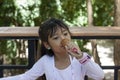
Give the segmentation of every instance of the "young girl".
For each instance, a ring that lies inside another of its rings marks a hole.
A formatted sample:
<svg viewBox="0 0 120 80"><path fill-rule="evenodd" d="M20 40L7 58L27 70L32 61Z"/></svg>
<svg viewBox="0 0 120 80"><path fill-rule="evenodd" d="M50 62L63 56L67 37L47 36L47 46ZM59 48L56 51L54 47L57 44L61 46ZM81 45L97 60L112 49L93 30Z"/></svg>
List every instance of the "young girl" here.
<svg viewBox="0 0 120 80"><path fill-rule="evenodd" d="M41 47L42 56L34 65L31 69L26 72L22 74L5 78L0 78L0 80L36 80L36 79L44 74L45 74L47 80L84 80L85 75L86 75L91 78L95 80L102 80L104 77L104 73L100 66L91 60L89 55L85 52L81 52L80 48L75 44L71 41L71 35L68 27L62 21L57 19L52 18L46 21L42 24L41 25L39 29L39 36L42 42ZM65 39L69 41L66 44L65 42L65 47L62 42Z"/></svg>

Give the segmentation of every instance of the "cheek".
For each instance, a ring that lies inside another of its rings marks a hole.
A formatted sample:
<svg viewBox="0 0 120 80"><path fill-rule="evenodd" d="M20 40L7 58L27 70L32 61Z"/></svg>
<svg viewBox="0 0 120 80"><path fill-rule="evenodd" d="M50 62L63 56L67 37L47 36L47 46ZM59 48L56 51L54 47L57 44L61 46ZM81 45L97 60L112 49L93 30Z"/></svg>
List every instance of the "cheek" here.
<svg viewBox="0 0 120 80"><path fill-rule="evenodd" d="M71 42L71 36L69 35L70 36L66 36L65 38L70 40Z"/></svg>
<svg viewBox="0 0 120 80"><path fill-rule="evenodd" d="M54 48L59 47L60 43L60 41L52 41L50 44L51 47Z"/></svg>
<svg viewBox="0 0 120 80"><path fill-rule="evenodd" d="M52 41L50 45L53 51L58 51L60 49L61 45L60 46L60 41L54 41L53 43Z"/></svg>
<svg viewBox="0 0 120 80"><path fill-rule="evenodd" d="M66 38L71 39L71 35L69 33L66 37Z"/></svg>

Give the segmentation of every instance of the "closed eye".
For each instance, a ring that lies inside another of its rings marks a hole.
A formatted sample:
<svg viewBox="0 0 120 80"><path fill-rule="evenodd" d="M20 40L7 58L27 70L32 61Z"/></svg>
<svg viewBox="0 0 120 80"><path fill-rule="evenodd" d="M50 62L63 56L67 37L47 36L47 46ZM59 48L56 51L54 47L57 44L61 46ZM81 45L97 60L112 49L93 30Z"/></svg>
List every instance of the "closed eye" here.
<svg viewBox="0 0 120 80"><path fill-rule="evenodd" d="M58 36L54 36L53 38L54 40L58 39Z"/></svg>
<svg viewBox="0 0 120 80"><path fill-rule="evenodd" d="M64 32L63 35L66 36L68 35L68 32Z"/></svg>

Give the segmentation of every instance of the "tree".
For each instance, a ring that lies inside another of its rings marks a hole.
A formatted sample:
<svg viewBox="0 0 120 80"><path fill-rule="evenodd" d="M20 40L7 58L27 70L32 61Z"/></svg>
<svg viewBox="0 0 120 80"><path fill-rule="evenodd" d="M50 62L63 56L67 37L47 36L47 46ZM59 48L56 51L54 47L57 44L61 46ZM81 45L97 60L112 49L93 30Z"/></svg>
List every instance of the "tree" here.
<svg viewBox="0 0 120 80"><path fill-rule="evenodd" d="M1 7L0 16L0 26L8 26L13 22L14 18L13 17L15 13L15 8L14 1L12 0L0 0L0 9ZM6 54L8 52L7 45L7 41L9 40L0 40L0 64L3 64L3 54ZM11 48L12 48L12 47L11 46Z"/></svg>
<svg viewBox="0 0 120 80"><path fill-rule="evenodd" d="M25 46L25 41L21 40L0 40L0 64L10 64L8 63L13 64L25 64L25 60L27 59L22 58L21 60L20 55L20 54L23 55L24 55L26 47ZM11 27L11 25L19 26L23 26L23 22L24 22L21 15L22 15L19 10L15 4L15 0L1 0L0 3L0 9L1 7L0 16L0 26L7 26ZM8 73L11 73L11 75L15 75L16 74L22 72L24 72L19 70L20 71L18 71L14 69L15 70L5 70L4 72L9 75ZM17 53L18 55L20 56L16 57ZM21 54L22 53L24 54Z"/></svg>
<svg viewBox="0 0 120 80"><path fill-rule="evenodd" d="M116 41L115 39L114 46L114 60L115 66L120 66L120 40L118 38ZM120 26L120 0L115 0L115 14L114 25L116 26ZM118 73L118 80L120 80L120 70Z"/></svg>
<svg viewBox="0 0 120 80"><path fill-rule="evenodd" d="M93 27L93 13L92 4L92 0L87 0L86 3L87 1L87 5L88 19L88 25L89 27ZM100 63L101 65L100 60L98 55L97 46L96 40L90 40L91 42L92 50L92 54L95 61L97 63L100 65Z"/></svg>

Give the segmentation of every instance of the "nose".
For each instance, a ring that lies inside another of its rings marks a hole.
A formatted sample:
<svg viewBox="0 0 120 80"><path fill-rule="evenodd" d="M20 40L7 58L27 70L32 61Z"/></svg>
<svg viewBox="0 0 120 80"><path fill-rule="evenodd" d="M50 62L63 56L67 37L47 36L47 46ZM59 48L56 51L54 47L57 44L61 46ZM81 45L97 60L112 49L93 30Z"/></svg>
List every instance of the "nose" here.
<svg viewBox="0 0 120 80"><path fill-rule="evenodd" d="M61 35L61 40L65 39L65 36L63 35Z"/></svg>

